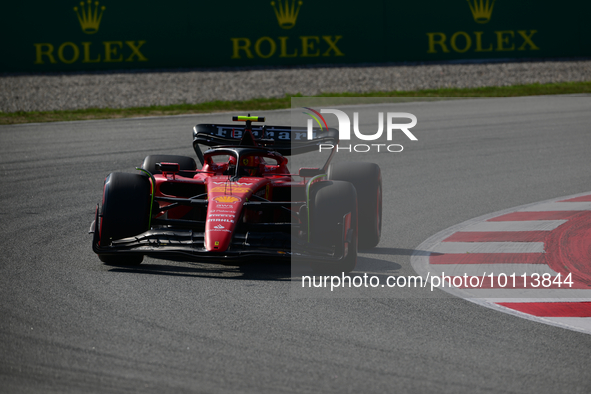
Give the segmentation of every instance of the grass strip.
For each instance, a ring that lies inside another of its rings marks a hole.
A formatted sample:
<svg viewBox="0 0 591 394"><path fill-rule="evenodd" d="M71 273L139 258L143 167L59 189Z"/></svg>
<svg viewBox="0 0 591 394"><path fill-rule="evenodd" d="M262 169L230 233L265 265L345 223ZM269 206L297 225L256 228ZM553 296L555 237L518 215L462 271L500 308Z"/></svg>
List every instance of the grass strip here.
<svg viewBox="0 0 591 394"><path fill-rule="evenodd" d="M242 101L216 101L194 104L181 104L118 109L114 108L96 108L72 110L17 112L8 113L0 112L0 124L11 124L100 119L129 118L134 117L157 116L235 111L256 111L291 108L291 97L304 97L300 95L287 95L281 98L265 98ZM545 84L534 84L499 87L465 88L450 88L410 91L372 92L366 93L329 93L318 95L313 97L393 97L397 98L430 97L454 98L461 97L507 97L585 93L591 93L591 81L584 82L572 82Z"/></svg>

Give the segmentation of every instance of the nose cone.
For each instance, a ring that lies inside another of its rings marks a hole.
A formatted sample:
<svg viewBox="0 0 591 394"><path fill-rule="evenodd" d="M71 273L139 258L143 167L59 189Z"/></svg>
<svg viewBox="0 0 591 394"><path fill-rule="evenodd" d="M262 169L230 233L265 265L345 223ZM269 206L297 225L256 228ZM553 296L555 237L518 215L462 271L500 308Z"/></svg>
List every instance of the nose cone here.
<svg viewBox="0 0 591 394"><path fill-rule="evenodd" d="M216 252L224 252L229 248L235 228L239 219L242 206L243 197L222 194L217 196L210 197L206 222L206 229L205 246L207 251Z"/></svg>
<svg viewBox="0 0 591 394"><path fill-rule="evenodd" d="M263 178L254 178L242 177L238 182L230 181L226 176L208 178L207 184L208 196L209 201L206 222L205 247L207 251L214 252L225 252L230 247L234 232L240 220L244 201L245 203L252 195L253 191L258 190L269 182Z"/></svg>

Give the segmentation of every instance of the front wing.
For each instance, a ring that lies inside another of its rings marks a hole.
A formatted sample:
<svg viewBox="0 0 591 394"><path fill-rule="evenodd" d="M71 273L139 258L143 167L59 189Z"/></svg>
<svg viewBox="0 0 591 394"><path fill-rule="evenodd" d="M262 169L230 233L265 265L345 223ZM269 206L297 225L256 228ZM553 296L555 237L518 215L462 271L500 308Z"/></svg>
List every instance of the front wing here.
<svg viewBox="0 0 591 394"><path fill-rule="evenodd" d="M89 232L93 234L92 248L95 253L101 255L107 255L139 254L155 258L186 261L203 261L236 263L251 260L271 260L284 261L293 259L337 263L344 258L343 252L345 248L341 245L322 247L289 235L276 232L258 233L234 234L231 248L223 252L206 251L204 243L205 233L187 229L167 227L151 229L136 236L113 241L110 246L101 246L99 235L99 215L97 210ZM345 227L343 223L341 230L345 240Z"/></svg>

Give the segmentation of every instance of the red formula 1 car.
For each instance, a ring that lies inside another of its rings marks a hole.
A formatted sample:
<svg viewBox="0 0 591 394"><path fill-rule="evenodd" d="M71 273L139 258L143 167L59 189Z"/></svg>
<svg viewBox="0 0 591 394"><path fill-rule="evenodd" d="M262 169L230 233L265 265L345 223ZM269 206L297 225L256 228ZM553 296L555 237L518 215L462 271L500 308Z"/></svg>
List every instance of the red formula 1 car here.
<svg viewBox="0 0 591 394"><path fill-rule="evenodd" d="M372 163L352 163L330 164L338 141L338 132L334 129L314 130L315 138L295 140L295 134L306 135L307 130L281 126L253 126L251 122L264 122L264 118L249 116L233 117L239 124L201 124L194 127L193 146L202 167L198 170L195 160L186 156L154 155L147 156L137 174L114 172L105 178L101 210L97 205L95 219L91 226L93 250L104 263L112 265L133 265L141 263L145 255L156 258L223 263L235 263L249 259L269 258L275 260L305 259L321 270L349 272L355 267L358 247L367 248L377 246L381 236L382 190L380 167ZM288 155L317 151L320 143L335 146L323 168L301 168L297 174L291 174L287 169ZM199 145L211 147L203 153Z"/></svg>

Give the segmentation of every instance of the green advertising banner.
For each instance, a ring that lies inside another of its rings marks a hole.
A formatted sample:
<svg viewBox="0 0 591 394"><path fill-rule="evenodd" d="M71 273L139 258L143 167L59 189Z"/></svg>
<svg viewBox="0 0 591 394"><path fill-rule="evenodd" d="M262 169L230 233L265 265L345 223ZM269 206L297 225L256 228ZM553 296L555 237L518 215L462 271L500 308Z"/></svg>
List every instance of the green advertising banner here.
<svg viewBox="0 0 591 394"><path fill-rule="evenodd" d="M67 0L48 2L32 1L5 4L2 9L0 28L3 51L0 60L0 72L37 72L134 69L330 64L478 59L573 57L591 56L590 27L583 20L591 9L590 3L578 0L563 4L541 0L463 0L404 2L377 0L359 1L265 0L212 2L196 1L180 1L165 3L159 1Z"/></svg>
<svg viewBox="0 0 591 394"><path fill-rule="evenodd" d="M386 2L386 14L409 19L401 24L386 24L387 61L403 61L412 60L419 61L442 60L565 57L578 57L591 56L591 45L588 39L591 34L591 26L584 21L591 10L590 2L575 0L568 3L540 0L449 0L447 1L429 1L398 4L393 2Z"/></svg>

